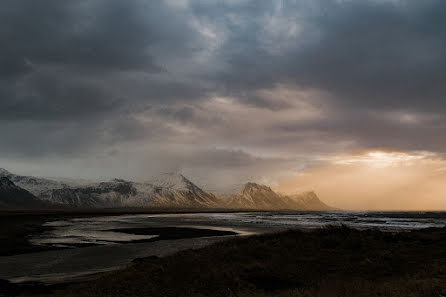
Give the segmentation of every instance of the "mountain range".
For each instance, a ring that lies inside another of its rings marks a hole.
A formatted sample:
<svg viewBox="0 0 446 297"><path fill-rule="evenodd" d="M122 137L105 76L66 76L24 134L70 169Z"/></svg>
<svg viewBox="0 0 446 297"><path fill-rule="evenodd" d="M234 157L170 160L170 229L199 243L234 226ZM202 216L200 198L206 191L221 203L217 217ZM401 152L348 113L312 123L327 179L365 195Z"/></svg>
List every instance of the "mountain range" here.
<svg viewBox="0 0 446 297"><path fill-rule="evenodd" d="M275 192L268 186L251 183L247 183L238 191L229 195L217 195L203 190L181 174L171 173L163 174L151 181L145 182L137 182L115 179L105 182L71 182L26 176L16 175L4 169L0 169L0 207L7 208L61 207L76 208L197 208L263 210L329 210L333 209L322 202L314 192L307 192L294 195L282 195Z"/></svg>

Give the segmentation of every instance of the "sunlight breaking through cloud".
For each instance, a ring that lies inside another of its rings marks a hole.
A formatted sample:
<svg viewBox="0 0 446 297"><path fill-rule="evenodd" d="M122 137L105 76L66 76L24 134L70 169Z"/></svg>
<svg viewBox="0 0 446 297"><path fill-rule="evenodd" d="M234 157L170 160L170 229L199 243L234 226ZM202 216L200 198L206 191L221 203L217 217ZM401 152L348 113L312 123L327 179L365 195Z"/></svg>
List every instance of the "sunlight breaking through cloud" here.
<svg viewBox="0 0 446 297"><path fill-rule="evenodd" d="M279 191L287 193L311 189L316 191L324 201L342 209L369 210L441 210L446 208L446 160L439 155L429 152L397 152L377 150L373 150L357 154L338 156L334 156L309 167L293 176L281 180L276 187Z"/></svg>

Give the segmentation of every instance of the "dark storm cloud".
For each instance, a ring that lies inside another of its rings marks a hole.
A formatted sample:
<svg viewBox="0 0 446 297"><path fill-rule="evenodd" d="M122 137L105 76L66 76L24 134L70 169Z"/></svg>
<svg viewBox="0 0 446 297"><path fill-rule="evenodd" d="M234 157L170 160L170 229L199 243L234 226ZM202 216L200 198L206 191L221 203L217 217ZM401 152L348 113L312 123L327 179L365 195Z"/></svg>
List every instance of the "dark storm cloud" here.
<svg viewBox="0 0 446 297"><path fill-rule="evenodd" d="M286 36L281 41L289 45L272 53L263 44L265 37L265 24L263 18L272 14L271 1L256 1L257 8L242 10L232 6L226 8L228 13L235 13L243 20L241 24L228 26L229 38L224 54L231 53L224 57L231 65L230 70L220 73L218 77L225 89L232 93L238 90L245 92L249 89L268 88L277 83L288 82L304 88L316 88L325 90L333 94L340 103L387 109L445 109L446 73L446 57L444 53L446 49L446 20L445 15L446 5L444 1L433 0L421 1L314 1L314 5L303 5L308 1L281 1L281 9L276 17L286 21L283 26L297 24L302 32L294 36ZM204 11L213 17L224 18L225 14L218 14L210 7Z"/></svg>
<svg viewBox="0 0 446 297"><path fill-rule="evenodd" d="M69 64L74 66L91 68L103 71L117 69L123 70L138 68L150 71L159 71L159 66L155 65L147 51L149 45L163 38L163 32L159 30L150 23L151 19L149 14L156 10L163 15L163 11L157 8L160 4L155 4L151 7L140 1L134 1L129 5L122 1L58 1L54 0L34 1L1 1L0 14L2 25L0 30L4 45L1 49L3 75L13 75L33 69L29 64Z"/></svg>
<svg viewBox="0 0 446 297"><path fill-rule="evenodd" d="M82 154L87 150L138 138L149 139L156 133L168 133L155 123L145 126L132 116L149 109L154 102L172 101L195 97L199 98L202 91L199 84L193 85L170 78L169 74L150 52L154 48L184 58L190 55L194 45L199 45L198 35L188 24L187 16L178 15L161 1L107 1L99 0L63 1L47 0L35 2L17 0L0 2L0 35L2 42L0 49L0 121L2 128L0 132L2 156L18 156L69 155ZM144 133L143 128L148 129L152 133Z"/></svg>
<svg viewBox="0 0 446 297"><path fill-rule="evenodd" d="M446 103L446 2L441 0L361 0L351 1L329 0L241 0L203 1L121 0L41 1L8 0L0 2L0 101L0 155L5 156L85 155L90 152L107 151L124 152L129 146L158 148L161 152L155 154L153 148L147 158L176 160L167 148L202 152L220 146L234 152L241 148L249 154L273 159L280 155L329 153L346 148L382 147L405 149L426 149L438 152L446 152L446 144L440 136L445 127ZM235 168L242 163L251 168L255 158L246 163L236 154L207 154L206 169L215 162L229 164L225 168ZM190 166L199 167L193 160Z"/></svg>
<svg viewBox="0 0 446 297"><path fill-rule="evenodd" d="M110 78L114 73L137 72L156 75L165 71L162 65L157 64L150 52L151 47L168 48L171 54L188 56L190 44L197 36L186 23L187 19L176 16L162 1L137 1L127 2L114 0L110 1L97 0L69 1L46 0L37 2L15 1L0 2L0 35L3 42L0 51L0 94L5 104L1 118L52 118L56 116L65 117L69 112L75 117L83 113L102 113L118 106L114 88L129 88L124 79L121 86ZM189 87L185 87L179 82L162 81L156 84L148 82L151 87L150 92L139 94L138 99L143 98L154 101L173 97L181 93L197 94ZM124 98L131 102L135 98Z"/></svg>
<svg viewBox="0 0 446 297"><path fill-rule="evenodd" d="M43 73L30 74L18 82L8 85L4 85L0 90L1 97L5 99L2 105L0 116L0 120L60 120L64 121L77 120L81 120L89 116L98 116L116 109L121 104L120 99L108 94L96 84L62 73L59 77L55 72L47 74Z"/></svg>
<svg viewBox="0 0 446 297"><path fill-rule="evenodd" d="M336 95L340 99L356 105L387 109L430 110L439 108L446 112L445 90L446 74L446 57L444 53L446 49L446 20L445 16L446 6L445 1L407 1L396 4L378 4L351 1L336 7L319 20L319 27L322 28L320 40L304 48L295 58L296 64L296 82L324 89Z"/></svg>

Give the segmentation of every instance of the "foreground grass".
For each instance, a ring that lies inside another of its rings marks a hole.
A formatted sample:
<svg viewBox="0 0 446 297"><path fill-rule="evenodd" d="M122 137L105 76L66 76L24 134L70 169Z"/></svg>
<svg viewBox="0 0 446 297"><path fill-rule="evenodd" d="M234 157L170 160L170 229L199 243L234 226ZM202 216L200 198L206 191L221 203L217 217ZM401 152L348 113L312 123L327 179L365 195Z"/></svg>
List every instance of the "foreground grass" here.
<svg viewBox="0 0 446 297"><path fill-rule="evenodd" d="M383 233L375 230L359 231L342 227L338 228L334 227L305 233L297 231L235 239L220 243L197 250L184 251L165 258L152 258L141 261L123 270L107 274L99 279L71 286L55 292L53 296L99 297L104 296L134 297L153 296L316 296L323 297L348 296L371 296L408 297L412 296L435 297L446 296L446 229L432 229L396 234Z"/></svg>

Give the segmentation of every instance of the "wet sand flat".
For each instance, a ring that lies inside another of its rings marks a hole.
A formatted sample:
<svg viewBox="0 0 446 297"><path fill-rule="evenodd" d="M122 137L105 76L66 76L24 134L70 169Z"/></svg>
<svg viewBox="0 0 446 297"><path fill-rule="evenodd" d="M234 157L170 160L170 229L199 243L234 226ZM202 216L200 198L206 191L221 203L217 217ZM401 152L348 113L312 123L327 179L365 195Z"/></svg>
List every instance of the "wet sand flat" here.
<svg viewBox="0 0 446 297"><path fill-rule="evenodd" d="M81 248L57 250L11 256L0 257L0 279L7 279L14 282L35 281L39 281L47 283L53 283L76 280L83 277L100 272L116 269L129 264L136 258L142 258L152 256L163 256L171 254L181 250L199 248L215 242L229 237L227 236L211 237L193 238L140 243L131 243L119 245L101 246L94 246Z"/></svg>

